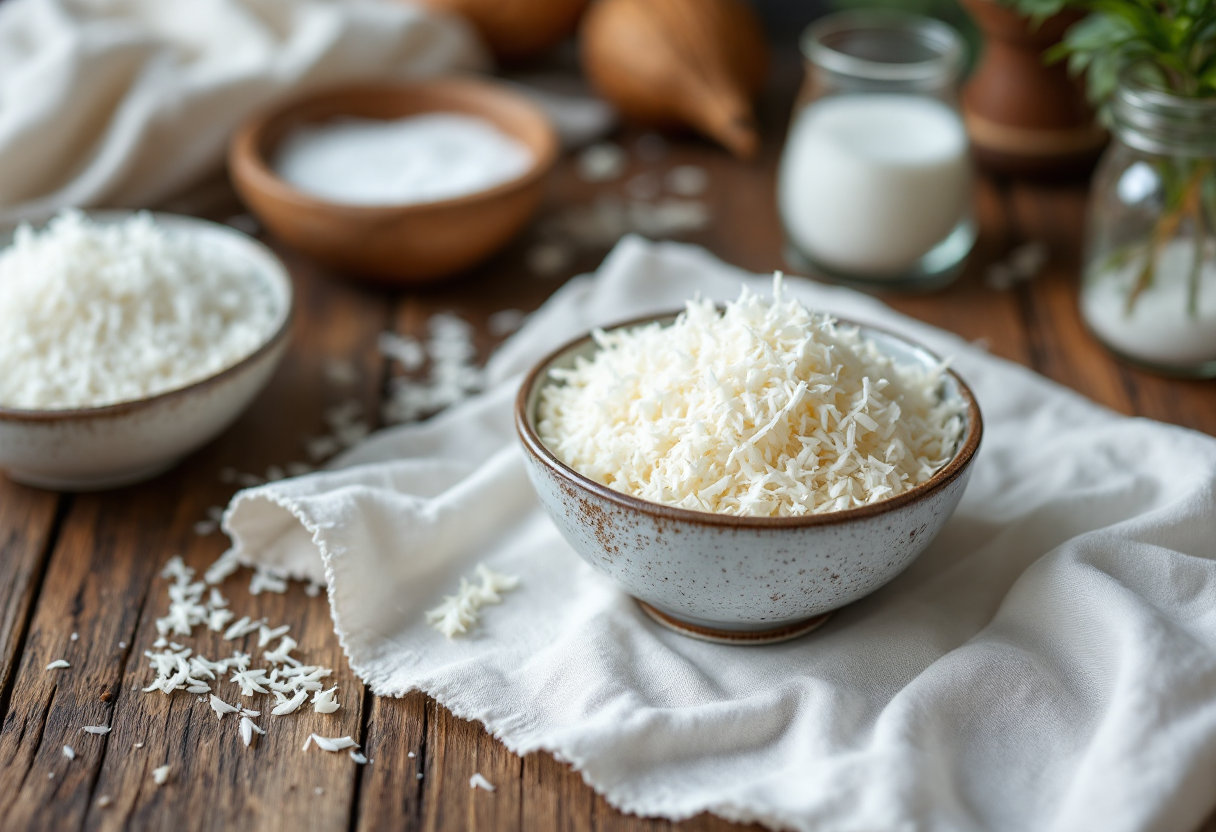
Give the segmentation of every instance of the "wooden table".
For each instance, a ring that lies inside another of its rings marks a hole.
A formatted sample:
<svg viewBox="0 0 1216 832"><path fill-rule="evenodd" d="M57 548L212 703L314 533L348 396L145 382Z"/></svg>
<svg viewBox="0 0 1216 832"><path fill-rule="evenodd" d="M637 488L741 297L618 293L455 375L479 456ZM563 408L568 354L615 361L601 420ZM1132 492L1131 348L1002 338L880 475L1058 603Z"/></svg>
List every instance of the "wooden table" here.
<svg viewBox="0 0 1216 832"><path fill-rule="evenodd" d="M269 731L254 749L244 749L230 720L222 723L193 696L138 692L152 678L143 654L157 637L153 621L167 612L166 581L157 575L175 552L201 571L225 549L223 535L196 536L193 527L211 506L223 506L235 488L220 481L226 465L248 472L304 458L301 437L323 433L322 410L352 394L324 380L323 359L347 357L360 371L352 392L374 415L390 371L374 344L382 329L419 334L434 311L453 310L477 324L482 358L496 345L485 321L496 309L533 309L572 274L594 268L604 251L588 251L560 275L538 278L525 265L535 229L469 277L432 289L387 294L337 281L291 251L280 250L296 279L299 312L291 352L270 387L232 429L169 473L137 487L99 494L58 494L0 483L0 828L28 828L401 829L631 830L668 828L671 824L621 815L585 785L579 775L543 752L517 758L475 724L459 720L420 692L398 699L374 698L351 672L335 639L325 597L308 597L298 584L284 594L247 595L247 581L232 577L223 588L236 611L290 624L308 661L334 667L343 708L324 718L304 709L294 718L259 720ZM1083 186L1046 187L982 180L977 185L981 238L970 268L956 285L936 295L887 297L894 307L970 339L982 339L995 354L1020 362L1120 412L1145 416L1216 434L1216 385L1150 376L1115 361L1084 332L1076 312L1078 249L1085 197ZM712 226L687 238L740 266L761 272L783 267L772 183L782 118L777 114L761 161L742 165L705 143L682 140L662 161L645 165L634 159L628 175L693 162L709 170ZM989 289L982 278L985 266L1027 239L1048 243L1051 259L1038 279L1007 292ZM623 189L624 180L597 186L580 181L568 160L554 175L544 216ZM356 737L375 763L357 767L344 755L298 752L311 731ZM202 191L188 207L219 218L240 210L224 187ZM208 656L229 655L232 646L199 629L187 643ZM680 825L681 829L724 829L732 825L706 814ZM157 789L149 772L167 761L173 765L169 783ZM468 787L474 771L498 786L493 794ZM81 725L113 725L104 737L81 734ZM67 671L46 672L45 665L58 657L72 662ZM69 762L60 750L69 743L79 755Z"/></svg>

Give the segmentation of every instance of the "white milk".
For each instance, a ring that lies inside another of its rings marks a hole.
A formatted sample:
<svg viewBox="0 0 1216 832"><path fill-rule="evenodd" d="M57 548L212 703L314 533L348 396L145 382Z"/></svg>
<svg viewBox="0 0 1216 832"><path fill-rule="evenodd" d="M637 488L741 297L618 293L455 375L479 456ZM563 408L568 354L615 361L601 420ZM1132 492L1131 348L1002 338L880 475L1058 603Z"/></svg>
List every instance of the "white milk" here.
<svg viewBox="0 0 1216 832"><path fill-rule="evenodd" d="M1138 297L1129 314L1126 303L1142 264L1138 261L1127 264L1114 272L1101 275L1086 284L1081 294L1081 313L1088 326L1108 345L1124 355L1157 365L1183 367L1216 360L1216 263L1210 250L1201 271L1196 314L1189 311L1190 271L1196 247L1192 240L1176 240L1166 245L1157 261L1154 283Z"/></svg>
<svg viewBox="0 0 1216 832"><path fill-rule="evenodd" d="M799 114L788 139L778 179L778 203L786 231L797 248L823 266L872 277L898 277L951 233L966 213L972 196L966 132L957 114L945 104L924 96L893 94L858 94L830 97L812 103Z"/></svg>
<svg viewBox="0 0 1216 832"><path fill-rule="evenodd" d="M484 119L458 113L435 113L385 121L352 118L299 128L286 136L273 163L279 176L301 190L333 202L363 205L398 205L431 202L463 196L492 188L526 173L534 158L529 148Z"/></svg>

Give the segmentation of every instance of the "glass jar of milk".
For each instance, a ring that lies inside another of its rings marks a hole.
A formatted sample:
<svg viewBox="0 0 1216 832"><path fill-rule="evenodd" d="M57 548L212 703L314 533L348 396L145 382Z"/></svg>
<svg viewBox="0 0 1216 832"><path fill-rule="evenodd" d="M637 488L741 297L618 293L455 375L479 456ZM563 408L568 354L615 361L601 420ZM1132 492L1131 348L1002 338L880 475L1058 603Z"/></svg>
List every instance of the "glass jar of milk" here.
<svg viewBox="0 0 1216 832"><path fill-rule="evenodd" d="M1155 371L1194 377L1216 377L1216 100L1180 97L1164 93L1125 75L1117 88L1111 106L1114 139L1100 163L1092 185L1087 228L1084 277L1080 299L1081 314L1092 333L1116 354Z"/></svg>
<svg viewBox="0 0 1216 832"><path fill-rule="evenodd" d="M787 239L790 263L847 283L877 288L930 289L955 279L974 243L972 164L956 93L965 51L960 37L952 28L935 20L889 11L840 12L818 21L804 33L801 46L806 62L806 79L794 111L778 175L778 204Z"/></svg>

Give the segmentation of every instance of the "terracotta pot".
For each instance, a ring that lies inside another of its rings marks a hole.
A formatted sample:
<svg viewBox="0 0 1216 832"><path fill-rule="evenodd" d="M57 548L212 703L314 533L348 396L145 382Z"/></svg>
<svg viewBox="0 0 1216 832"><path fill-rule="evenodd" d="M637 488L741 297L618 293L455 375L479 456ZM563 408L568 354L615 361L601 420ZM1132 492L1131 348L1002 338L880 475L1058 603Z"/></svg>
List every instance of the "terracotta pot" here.
<svg viewBox="0 0 1216 832"><path fill-rule="evenodd" d="M1047 19L1037 26L1011 9L992 0L960 0L985 35L985 47L980 64L962 91L962 109L976 158L981 166L993 172L1016 175L1065 175L1090 169L1107 141L1106 132L1097 124L1078 81L1070 77L1064 62L1045 64L1042 54L1061 39L1066 30L1084 15L1070 10Z"/></svg>

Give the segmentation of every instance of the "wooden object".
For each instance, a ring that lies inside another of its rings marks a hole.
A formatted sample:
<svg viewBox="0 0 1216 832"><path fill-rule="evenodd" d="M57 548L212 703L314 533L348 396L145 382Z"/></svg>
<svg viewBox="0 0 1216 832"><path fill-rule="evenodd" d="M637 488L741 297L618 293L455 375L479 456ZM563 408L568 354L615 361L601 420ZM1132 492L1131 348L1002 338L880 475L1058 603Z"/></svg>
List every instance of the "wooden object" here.
<svg viewBox="0 0 1216 832"><path fill-rule="evenodd" d="M333 632L325 597L308 597L297 584L285 595L248 596L246 572L223 585L234 609L291 625L302 654L335 668L342 709L330 716L262 720L269 732L250 750L241 746L229 716L221 724L207 706L188 697L135 692L151 678L142 654L156 638L154 620L166 613L165 582L157 576L166 558L177 552L198 569L210 564L227 546L223 535L196 536L191 527L210 507L224 504L236 486L220 482L224 466L255 473L303 457L302 438L324 432L323 410L352 397L375 415L388 369L375 348L376 335L385 329L422 336L431 313L454 310L475 325L482 360L500 340L487 327L488 315L505 308L532 310L572 275L596 267L603 251L584 251L560 275L537 276L526 265L539 231L529 232L465 279L421 292L388 294L352 285L271 239L297 282L297 316L292 347L269 389L233 428L169 474L137 488L80 497L37 491L0 480L0 826L6 829L259 829L320 832L559 832L762 832L706 815L678 824L620 814L584 784L580 775L544 752L517 758L476 724L458 719L419 692L400 699L372 697L350 672ZM1123 413L1145 415L1216 435L1216 384L1161 379L1118 363L1087 335L1075 310L1085 189L981 180L976 183L980 238L967 273L937 295L884 297L898 310L987 345L993 353L1033 368ZM689 238L742 268L764 272L781 266L782 237L773 195L779 124L755 165L739 164L704 143L674 143L662 163L633 162L629 176L692 163L708 170L711 226ZM984 268L1026 240L1043 240L1052 249L1048 264L1036 281L995 292L983 283ZM582 182L570 160L562 160L550 182L540 221L625 187ZM328 735L352 734L374 762L360 768L344 755L299 751L308 732L322 729ZM194 209L220 220L241 209L223 190ZM322 368L337 357L356 369L350 384L328 382ZM156 789L149 772L166 761L173 765L168 783ZM493 794L469 788L468 778L477 771L498 787ZM107 737L89 737L78 727L105 722L115 728ZM57 656L72 661L72 669L49 675L44 665ZM69 762L60 751L71 743L79 756ZM782 115L788 112L788 99L774 103ZM1216 832L1216 816L1201 831ZM197 640L205 654L214 642Z"/></svg>
<svg viewBox="0 0 1216 832"><path fill-rule="evenodd" d="M545 52L574 31L588 0L422 0L426 5L437 10L461 16L474 26L497 58L510 62L533 57Z"/></svg>
<svg viewBox="0 0 1216 832"><path fill-rule="evenodd" d="M662 127L685 124L714 139L742 159L752 158L760 142L750 102L765 79L767 52L760 26L753 12L740 0L600 0L589 9L582 26L581 43L583 68L595 87L629 119Z"/></svg>
<svg viewBox="0 0 1216 832"><path fill-rule="evenodd" d="M465 78L447 78L405 85L354 87L315 95L249 121L234 137L229 151L229 167L237 191L254 213L281 239L319 262L359 278L386 283L423 283L449 277L489 257L509 241L533 215L543 194L544 182L559 151L556 135L546 116L529 100L498 82ZM441 201L403 206L360 206L332 203L297 190L275 174L270 163L279 142L295 127L342 117L392 119L436 111L463 113L485 118L526 145L534 156L532 167L520 177L479 193Z"/></svg>
<svg viewBox="0 0 1216 832"><path fill-rule="evenodd" d="M980 64L962 91L962 108L973 151L981 167L994 172L1017 175L1046 176L1083 172L1093 165L1106 142L1106 133L1096 122L1079 82L1069 76L1065 62L1045 63L1043 53L1060 40L1066 30L1082 16L1071 10L1054 16L1037 25L995 0L960 0L984 33L985 45Z"/></svg>

